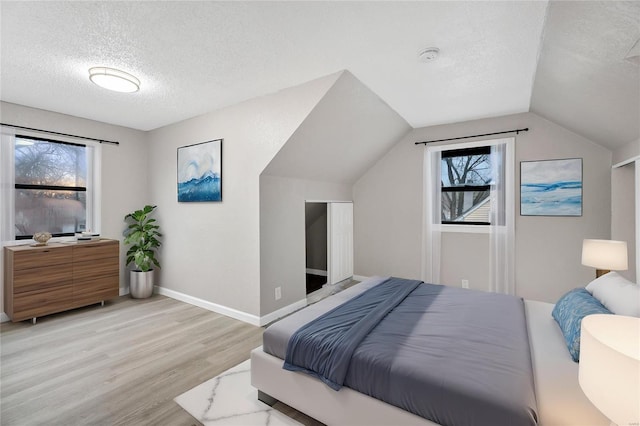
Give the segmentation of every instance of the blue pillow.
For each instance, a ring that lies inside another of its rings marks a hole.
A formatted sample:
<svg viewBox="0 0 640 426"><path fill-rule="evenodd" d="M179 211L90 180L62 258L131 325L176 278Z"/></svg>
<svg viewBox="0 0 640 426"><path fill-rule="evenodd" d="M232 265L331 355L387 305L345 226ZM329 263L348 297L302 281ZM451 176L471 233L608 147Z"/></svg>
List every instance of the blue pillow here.
<svg viewBox="0 0 640 426"><path fill-rule="evenodd" d="M563 295L558 301L553 309L552 316L558 324L563 334L570 354L575 362L579 362L580 342L580 333L581 321L585 316L593 314L611 314L611 312L605 307L586 290L583 288L576 288Z"/></svg>

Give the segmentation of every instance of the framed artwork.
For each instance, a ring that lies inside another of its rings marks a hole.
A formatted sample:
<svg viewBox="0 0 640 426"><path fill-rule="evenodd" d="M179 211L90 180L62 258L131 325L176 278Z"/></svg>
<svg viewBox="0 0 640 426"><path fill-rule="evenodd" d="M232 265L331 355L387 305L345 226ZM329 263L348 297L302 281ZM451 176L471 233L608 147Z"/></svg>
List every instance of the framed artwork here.
<svg viewBox="0 0 640 426"><path fill-rule="evenodd" d="M567 159L532 161L522 161L520 170L521 202L520 215L525 216L582 216L582 158Z"/></svg>
<svg viewBox="0 0 640 426"><path fill-rule="evenodd" d="M209 141L177 148L177 178L178 202L213 202L222 201L222 139Z"/></svg>

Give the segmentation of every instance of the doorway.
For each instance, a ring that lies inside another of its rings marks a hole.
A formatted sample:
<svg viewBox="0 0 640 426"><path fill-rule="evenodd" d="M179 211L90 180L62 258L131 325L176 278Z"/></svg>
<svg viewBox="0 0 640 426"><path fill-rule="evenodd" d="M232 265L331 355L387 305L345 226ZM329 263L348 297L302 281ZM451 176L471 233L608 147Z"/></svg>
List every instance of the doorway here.
<svg viewBox="0 0 640 426"><path fill-rule="evenodd" d="M353 277L353 202L327 202L307 201L305 207L305 235L306 257L306 289L307 295L318 290L327 284L332 285Z"/></svg>
<svg viewBox="0 0 640 426"><path fill-rule="evenodd" d="M328 228L327 203L319 202L307 202L305 205L305 235L306 257L306 295L318 290L327 283L328 271L328 251L327 242Z"/></svg>

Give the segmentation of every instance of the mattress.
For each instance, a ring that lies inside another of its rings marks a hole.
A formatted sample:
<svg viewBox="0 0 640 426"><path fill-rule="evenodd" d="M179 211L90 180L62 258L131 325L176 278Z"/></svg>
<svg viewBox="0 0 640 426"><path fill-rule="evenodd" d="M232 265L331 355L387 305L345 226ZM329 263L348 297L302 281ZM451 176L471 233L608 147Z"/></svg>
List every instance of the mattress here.
<svg viewBox="0 0 640 426"><path fill-rule="evenodd" d="M552 304L539 302L525 301L535 385L538 404L539 423L543 425L571 425L590 426L609 425L608 420L593 407L581 391L577 381L578 365L571 360L559 329L551 317ZM323 300L273 324L265 331L263 352L284 360L288 339L300 326L343 303L347 300L384 281L388 277L375 277ZM315 379L296 373L274 371L274 374L283 376L302 383L309 383ZM287 389L278 389L278 384L273 384L274 388L266 388L261 390L279 394L282 401L287 403ZM331 412L322 413L328 417L318 419L328 423L340 423ZM345 411L335 410L336 413Z"/></svg>

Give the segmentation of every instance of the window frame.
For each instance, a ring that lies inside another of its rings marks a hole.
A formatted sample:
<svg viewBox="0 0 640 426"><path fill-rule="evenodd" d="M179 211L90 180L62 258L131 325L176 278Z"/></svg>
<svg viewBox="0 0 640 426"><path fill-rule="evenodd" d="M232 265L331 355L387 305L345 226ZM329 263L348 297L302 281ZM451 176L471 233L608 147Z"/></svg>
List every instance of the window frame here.
<svg viewBox="0 0 640 426"><path fill-rule="evenodd" d="M7 172L2 174L3 185L1 190L3 203L0 219L2 219L3 245L12 245L21 244L33 237L17 237L15 229L15 198L16 194L15 171L15 159L16 139L21 138L46 141L70 145L83 145L87 148L86 207L85 226L86 230L96 233L101 233L101 203L102 190L101 186L102 160L102 145L98 142L88 141L78 144L74 139L62 136L55 139L32 135L31 131L22 131L18 134L11 131L11 127L2 126L2 156L0 156L0 168L6 168ZM76 235L69 233L56 234L50 241L73 241ZM69 187L63 187L59 189L68 191Z"/></svg>
<svg viewBox="0 0 640 426"><path fill-rule="evenodd" d="M463 148L456 148L441 150L441 160L445 158L479 155L491 155L491 145L482 145ZM442 213L442 194L446 192L469 192L490 191L491 185L487 184L483 185L473 185L445 186L441 180L441 186L440 191L441 195L440 206L441 215ZM491 222L469 221L460 222L458 221L449 221L441 220L441 225L463 225L476 226L491 225Z"/></svg>
<svg viewBox="0 0 640 426"><path fill-rule="evenodd" d="M451 143L427 144L424 149L423 182L428 182L427 175L431 173L430 167L428 161L429 153L486 146L491 147L507 143L507 151L505 159L505 167L511 171L506 176L507 180L505 184L507 188L507 192L512 191L515 184L515 176L513 170L515 162L515 139L511 137L506 138L499 138ZM492 227L504 227L504 225L494 225L490 224L476 225L469 225L464 222L459 222L451 224L434 223L430 225L441 232L450 233L472 233L489 234ZM424 221L428 220L432 213L427 212L429 209L434 197L433 193L434 189L425 187L423 194ZM509 198L505 207L509 216L513 214L508 204L514 201ZM440 215L441 213L441 204L440 206Z"/></svg>

